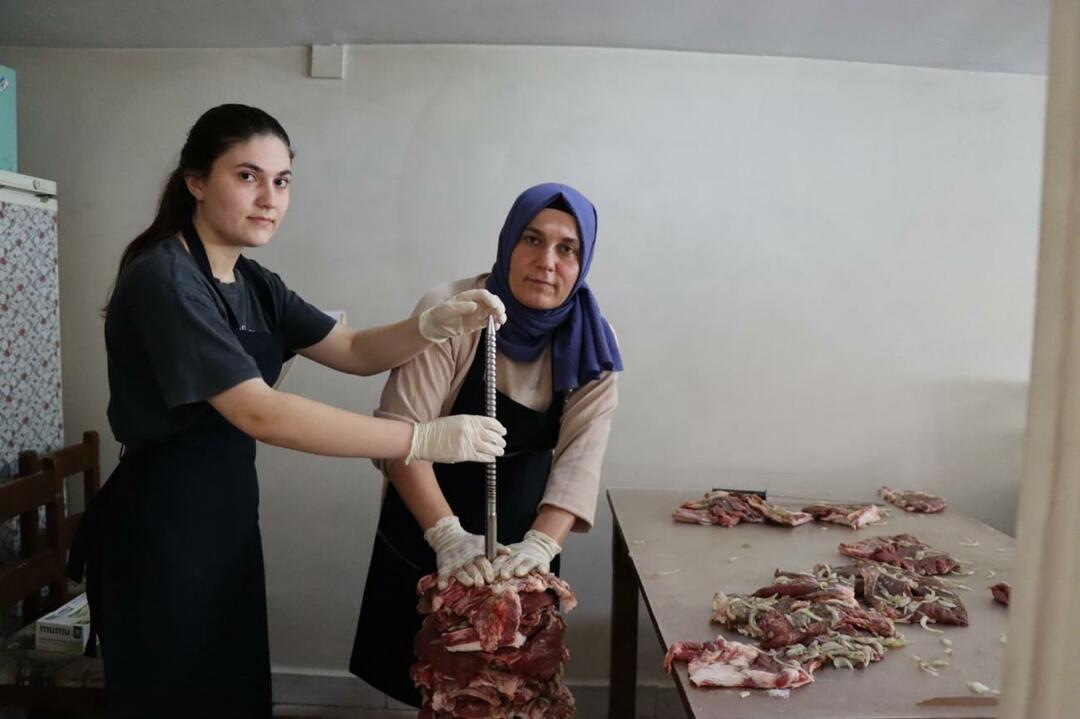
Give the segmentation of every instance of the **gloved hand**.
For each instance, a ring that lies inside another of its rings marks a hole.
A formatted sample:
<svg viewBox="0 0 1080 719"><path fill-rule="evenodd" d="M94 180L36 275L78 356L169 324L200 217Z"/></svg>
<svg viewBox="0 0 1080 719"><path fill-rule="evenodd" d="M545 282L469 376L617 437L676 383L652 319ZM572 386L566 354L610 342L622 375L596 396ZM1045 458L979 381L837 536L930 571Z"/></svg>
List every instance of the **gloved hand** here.
<svg viewBox="0 0 1080 719"><path fill-rule="evenodd" d="M507 321L505 306L498 296L484 289L475 289L459 293L422 312L419 317L419 329L422 336L431 342L441 342L453 337L470 333L485 327L489 316L494 316L497 329Z"/></svg>
<svg viewBox="0 0 1080 719"><path fill-rule="evenodd" d="M452 577L465 586L480 586L494 581L495 575L492 565L485 557L485 537L467 532L462 528L458 516L445 516L424 532L424 538L436 554L438 577L438 588L445 589Z"/></svg>
<svg viewBox="0 0 1080 719"><path fill-rule="evenodd" d="M529 529L522 541L508 546L509 553L497 557L493 563L493 572L500 578L505 579L524 576L535 570L545 573L550 572L550 563L561 550L561 546L552 538L539 530Z"/></svg>
<svg viewBox="0 0 1080 719"><path fill-rule="evenodd" d="M405 460L406 464L416 459L445 463L468 461L490 463L504 454L506 429L496 419L477 415L452 415L425 422L415 423L409 453Z"/></svg>

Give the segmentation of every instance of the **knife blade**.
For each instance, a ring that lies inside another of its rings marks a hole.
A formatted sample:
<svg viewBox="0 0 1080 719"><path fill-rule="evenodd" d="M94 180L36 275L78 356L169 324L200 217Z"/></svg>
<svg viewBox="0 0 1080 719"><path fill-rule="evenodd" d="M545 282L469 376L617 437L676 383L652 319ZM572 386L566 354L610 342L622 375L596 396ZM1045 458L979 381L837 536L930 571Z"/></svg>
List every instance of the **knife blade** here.
<svg viewBox="0 0 1080 719"><path fill-rule="evenodd" d="M993 696L953 696L949 697L935 697L918 702L918 706L941 706L972 707L995 706L998 704L998 698Z"/></svg>

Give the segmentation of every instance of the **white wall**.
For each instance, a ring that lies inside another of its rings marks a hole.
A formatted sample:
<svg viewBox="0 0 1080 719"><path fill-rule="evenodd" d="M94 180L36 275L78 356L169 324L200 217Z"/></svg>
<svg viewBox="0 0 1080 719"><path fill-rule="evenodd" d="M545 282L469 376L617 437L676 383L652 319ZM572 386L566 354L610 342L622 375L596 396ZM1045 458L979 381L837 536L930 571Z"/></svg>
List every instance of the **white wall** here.
<svg viewBox="0 0 1080 719"><path fill-rule="evenodd" d="M817 61L592 49L379 46L350 48L345 81L307 79L305 49L205 51L95 51L0 48L0 62L18 70L22 171L59 180L65 416L70 440L89 427L107 433L105 359L99 310L123 245L149 221L162 182L197 114L217 102L240 101L262 106L285 123L298 151L290 217L271 245L255 254L317 305L346 309L351 325L381 323L403 316L425 288L490 267L502 218L518 191L537 181L560 180L579 186L598 206L600 243L591 283L620 336L627 369L604 477L609 486L665 486L695 488L752 484L803 496L867 498L883 482L940 490L959 509L1009 531L1015 508L1032 326L1044 78ZM274 661L279 668L340 672L347 663L377 512L379 477L368 462L317 458L265 447L259 449ZM583 603L570 622L571 678L588 680L606 677L610 516L602 498L596 529L569 542L564 566ZM286 388L364 413L375 407L382 380L349 378L309 364L295 367ZM655 677L659 653L644 633L643 673ZM115 465L116 445L105 441L105 470Z"/></svg>

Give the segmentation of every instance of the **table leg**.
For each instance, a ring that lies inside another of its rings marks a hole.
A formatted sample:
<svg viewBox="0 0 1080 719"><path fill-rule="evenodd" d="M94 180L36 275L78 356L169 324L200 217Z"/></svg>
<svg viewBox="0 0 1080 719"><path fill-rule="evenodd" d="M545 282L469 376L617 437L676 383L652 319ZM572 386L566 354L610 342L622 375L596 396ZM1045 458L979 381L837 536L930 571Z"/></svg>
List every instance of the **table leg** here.
<svg viewBox="0 0 1080 719"><path fill-rule="evenodd" d="M613 549L609 697L608 719L633 719L635 714L637 663L638 583L627 545L617 521L613 520Z"/></svg>

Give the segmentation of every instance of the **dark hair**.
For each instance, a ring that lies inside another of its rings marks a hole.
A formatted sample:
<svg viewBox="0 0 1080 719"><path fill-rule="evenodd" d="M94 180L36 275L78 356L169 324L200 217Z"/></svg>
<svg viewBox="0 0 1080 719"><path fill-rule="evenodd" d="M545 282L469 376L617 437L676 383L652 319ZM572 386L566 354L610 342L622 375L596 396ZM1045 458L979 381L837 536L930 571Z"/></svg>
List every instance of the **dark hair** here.
<svg viewBox="0 0 1080 719"><path fill-rule="evenodd" d="M293 154L289 137L277 120L263 110L240 104L224 104L210 109L201 115L189 131L186 141L181 151L178 165L169 176L161 195L157 212L153 222L126 247L120 259L117 280L126 268L140 255L160 242L175 235L190 221L195 209L195 200L186 186L185 178L190 175L201 177L209 175L215 161L233 146L260 135L271 135L280 139L289 149L290 159Z"/></svg>
<svg viewBox="0 0 1080 719"><path fill-rule="evenodd" d="M545 209L552 209L561 211L575 217L575 213L565 198L560 194L545 207Z"/></svg>

